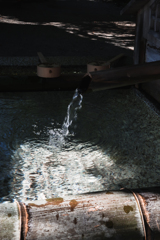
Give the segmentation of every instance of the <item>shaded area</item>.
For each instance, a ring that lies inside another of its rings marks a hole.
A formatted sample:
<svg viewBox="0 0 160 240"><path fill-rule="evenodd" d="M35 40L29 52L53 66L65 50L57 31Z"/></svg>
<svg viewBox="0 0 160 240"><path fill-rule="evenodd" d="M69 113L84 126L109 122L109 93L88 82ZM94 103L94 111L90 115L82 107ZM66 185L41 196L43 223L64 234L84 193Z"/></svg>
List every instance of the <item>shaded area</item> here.
<svg viewBox="0 0 160 240"><path fill-rule="evenodd" d="M119 15L122 6L117 6L114 2L92 1L43 1L27 2L22 2L17 4L13 3L9 5L2 2L0 4L0 17L1 37L0 41L1 53L0 51L1 56L35 56L38 51L42 51L44 55L51 56L95 56L104 57L113 56L122 52L122 51L131 57L132 55L135 27L134 20L130 17L126 19L125 17Z"/></svg>

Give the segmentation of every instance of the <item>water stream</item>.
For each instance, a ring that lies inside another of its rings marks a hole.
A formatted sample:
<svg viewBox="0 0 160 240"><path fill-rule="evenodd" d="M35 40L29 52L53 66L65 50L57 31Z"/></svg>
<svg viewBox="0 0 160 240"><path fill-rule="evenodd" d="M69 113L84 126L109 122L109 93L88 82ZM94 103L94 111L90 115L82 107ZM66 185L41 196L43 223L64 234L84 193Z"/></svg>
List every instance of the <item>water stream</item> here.
<svg viewBox="0 0 160 240"><path fill-rule="evenodd" d="M62 133L65 137L66 136L69 134L69 126L71 126L71 125L77 118L77 111L81 109L82 105L83 96L80 94L79 93L77 88L74 93L73 98L70 104L68 105L67 114L63 123L62 129Z"/></svg>
<svg viewBox="0 0 160 240"><path fill-rule="evenodd" d="M82 103L83 97L78 91L78 89L76 89L73 96L72 100L68 106L67 110L67 114L65 118L61 129L56 130L56 131L52 129L51 131L50 129L50 145L52 145L56 146L61 147L65 145L65 139L69 134L69 128L72 124L72 123L76 121L77 117L77 111L81 109L82 107ZM71 134L74 135L74 131L72 130ZM76 128L77 127L75 123L74 128Z"/></svg>

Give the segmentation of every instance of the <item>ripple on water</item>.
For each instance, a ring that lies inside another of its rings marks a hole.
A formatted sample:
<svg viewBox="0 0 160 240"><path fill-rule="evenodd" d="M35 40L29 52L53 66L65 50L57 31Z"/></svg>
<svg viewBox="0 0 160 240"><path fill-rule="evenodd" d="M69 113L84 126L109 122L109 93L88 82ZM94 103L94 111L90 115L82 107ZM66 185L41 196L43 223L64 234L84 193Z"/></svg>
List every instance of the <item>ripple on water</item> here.
<svg viewBox="0 0 160 240"><path fill-rule="evenodd" d="M69 134L65 135L62 128L68 107L74 93L60 92L23 93L0 93L0 101L1 119L0 130L1 134L0 139L0 149L1 153L0 166L0 196L2 200L15 198L22 201L26 199L34 200L87 192L91 192L110 189L116 190L122 187L131 188L154 186L160 184L160 135L160 121L159 116L156 111L131 89L124 90L120 89L87 94L84 97L81 110L77 110L77 117L69 128Z"/></svg>

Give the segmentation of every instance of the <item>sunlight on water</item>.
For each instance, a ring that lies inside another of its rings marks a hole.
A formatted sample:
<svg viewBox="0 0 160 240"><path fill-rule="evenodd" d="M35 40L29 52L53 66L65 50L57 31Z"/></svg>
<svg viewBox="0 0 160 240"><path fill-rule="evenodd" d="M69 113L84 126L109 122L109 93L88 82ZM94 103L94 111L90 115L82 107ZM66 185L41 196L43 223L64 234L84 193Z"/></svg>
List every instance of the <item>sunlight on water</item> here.
<svg viewBox="0 0 160 240"><path fill-rule="evenodd" d="M0 118L1 122L0 127L0 197L1 201L16 199L23 201L27 199L33 200L46 198L59 197L70 194L78 194L82 193L106 190L117 190L122 187L133 188L160 185L160 118L156 111L131 89L119 89L86 94L83 99L83 108L82 105L82 96L78 96L76 91L73 98L73 92L50 92L28 93L0 93L0 109L1 113Z"/></svg>

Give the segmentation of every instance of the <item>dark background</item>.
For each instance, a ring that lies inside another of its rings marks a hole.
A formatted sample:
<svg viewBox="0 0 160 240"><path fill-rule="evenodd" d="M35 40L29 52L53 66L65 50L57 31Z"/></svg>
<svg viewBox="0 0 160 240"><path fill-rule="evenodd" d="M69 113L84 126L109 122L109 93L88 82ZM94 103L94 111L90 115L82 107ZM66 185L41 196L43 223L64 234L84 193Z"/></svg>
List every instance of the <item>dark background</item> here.
<svg viewBox="0 0 160 240"><path fill-rule="evenodd" d="M12 56L36 56L38 51L40 51L46 56L99 56L103 58L109 58L123 52L128 56L133 57L133 48L131 51L130 47L134 45L135 24L135 16L121 16L120 13L121 9L127 4L128 0L114 0L96 1L82 0L78 1L74 0L58 1L48 0L37 0L33 1L27 0L14 1L0 0L0 57Z"/></svg>

